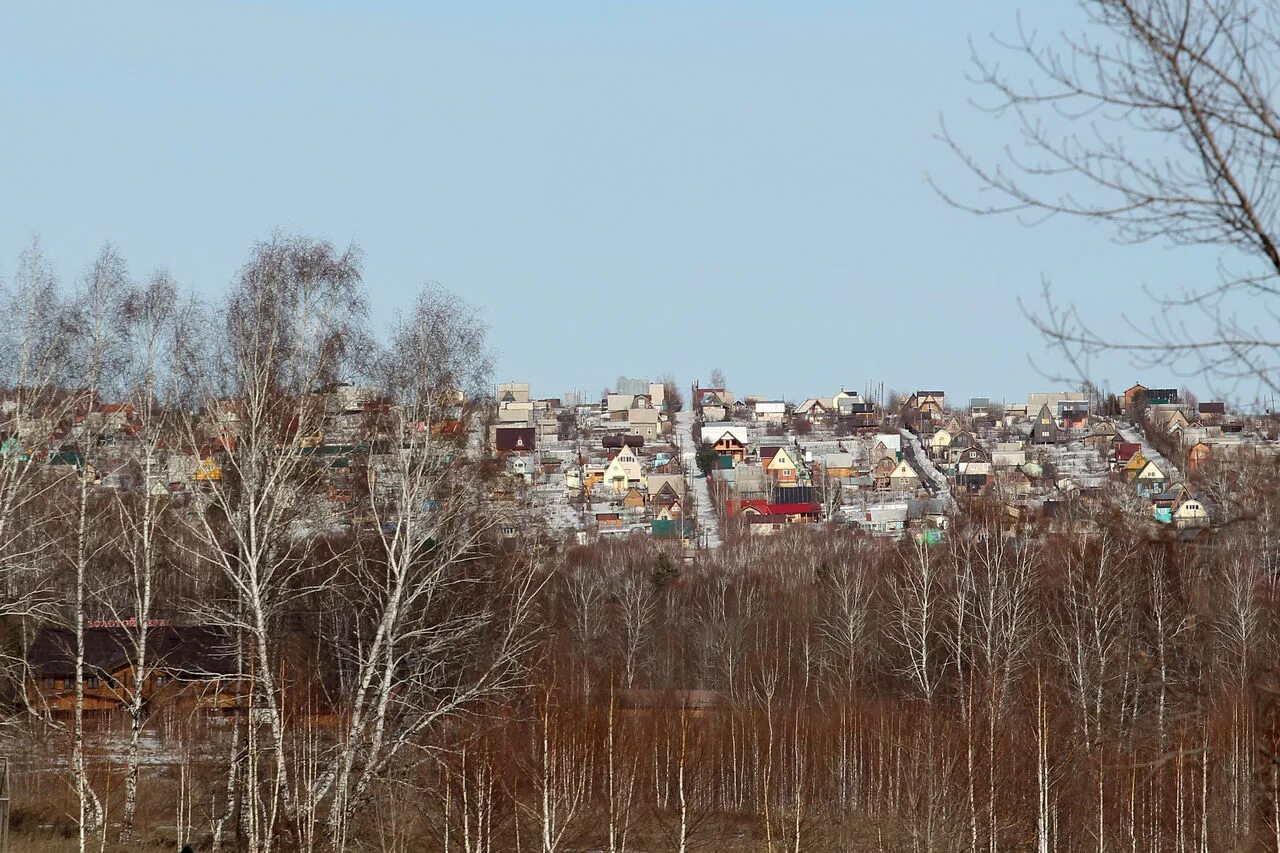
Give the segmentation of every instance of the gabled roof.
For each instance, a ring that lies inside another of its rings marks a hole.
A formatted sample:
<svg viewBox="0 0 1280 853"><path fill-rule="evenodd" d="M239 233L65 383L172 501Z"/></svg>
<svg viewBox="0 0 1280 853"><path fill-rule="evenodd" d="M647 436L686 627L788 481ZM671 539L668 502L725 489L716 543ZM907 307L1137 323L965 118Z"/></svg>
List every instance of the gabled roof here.
<svg viewBox="0 0 1280 853"><path fill-rule="evenodd" d="M235 644L227 630L216 626L158 626L147 629L148 656L156 668L186 676L213 676L236 673ZM85 666L89 673L111 673L128 666L132 658L132 641L137 629L121 627L85 628ZM68 629L46 628L39 630L26 654L35 675L73 676L75 672L75 633Z"/></svg>
<svg viewBox="0 0 1280 853"><path fill-rule="evenodd" d="M1194 513L1208 515L1208 509L1198 497L1188 494L1176 506L1174 510L1174 514L1184 516ZM1195 504L1194 508L1189 505Z"/></svg>
<svg viewBox="0 0 1280 853"><path fill-rule="evenodd" d="M702 437L703 445L713 445L728 437L739 445L746 447L748 439L748 433L742 427L717 425L712 429L708 429L704 426Z"/></svg>
<svg viewBox="0 0 1280 853"><path fill-rule="evenodd" d="M1125 466L1126 470L1139 471L1145 466L1148 460L1142 452L1139 450L1132 454Z"/></svg>
<svg viewBox="0 0 1280 853"><path fill-rule="evenodd" d="M771 468L777 465L781 465L788 463L793 467L798 467L796 460L788 450L784 447L777 447L775 451L769 456L770 461L766 467ZM785 459L785 463L778 462L780 456ZM764 458L764 449L762 449L762 462Z"/></svg>
<svg viewBox="0 0 1280 853"><path fill-rule="evenodd" d="M1142 467L1137 476L1138 479L1165 479L1165 473L1151 460L1147 460L1145 465Z"/></svg>
<svg viewBox="0 0 1280 853"><path fill-rule="evenodd" d="M1181 483L1175 483L1170 485L1162 492L1153 496L1153 500L1164 502L1176 502L1182 500L1190 495L1190 492L1186 485Z"/></svg>
<svg viewBox="0 0 1280 853"><path fill-rule="evenodd" d="M623 454L625 450L630 456L630 457L638 459L635 454L633 449L628 445L623 445L623 446L610 452L607 457L611 463ZM629 459L622 461L630 461Z"/></svg>
<svg viewBox="0 0 1280 853"><path fill-rule="evenodd" d="M815 502L805 502L771 503L765 500L755 499L737 501L738 512L745 514L757 514L763 516L781 516L815 514L820 511L820 505Z"/></svg>
<svg viewBox="0 0 1280 853"><path fill-rule="evenodd" d="M898 463L890 474L890 478L902 479L911 478L919 479L917 472L912 468L906 459L902 459Z"/></svg>

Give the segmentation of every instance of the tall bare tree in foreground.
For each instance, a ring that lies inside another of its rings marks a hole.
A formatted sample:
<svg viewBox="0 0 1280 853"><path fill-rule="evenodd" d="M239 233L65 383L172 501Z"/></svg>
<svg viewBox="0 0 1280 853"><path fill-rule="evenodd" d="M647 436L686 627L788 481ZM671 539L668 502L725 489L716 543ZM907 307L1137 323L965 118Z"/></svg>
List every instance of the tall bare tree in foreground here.
<svg viewBox="0 0 1280 853"><path fill-rule="evenodd" d="M1161 364L1175 357L1179 368L1207 375L1222 389L1269 394L1280 389L1280 336L1276 332L1280 276L1280 239L1276 221L1280 191L1272 176L1280 151L1280 116L1273 101L1280 59L1280 8L1268 0L1081 0L1086 21L1078 35L1043 36L1020 24L1017 37L975 57L975 79L992 98L985 106L1010 122L1016 138L999 161L988 161L943 127L943 137L996 202L975 204L949 187L942 190L949 200L981 214L1015 213L1035 222L1063 214L1107 224L1122 242L1166 241L1176 246L1205 247L1220 251L1219 279L1153 290L1152 320L1131 319L1128 339L1117 340L1071 305L1057 302L1046 287L1043 306L1032 317L1056 352L1086 378L1091 357L1108 350L1128 353L1140 363Z"/></svg>
<svg viewBox="0 0 1280 853"><path fill-rule="evenodd" d="M54 601L48 549L54 484L46 475L53 457L38 450L50 447L62 424L72 416L76 400L65 391L73 362L68 308L58 280L35 240L20 256L16 275L0 292L8 308L0 318L4 333L0 338L0 369L6 391L0 413L5 434L0 449L0 588L4 616L50 618ZM20 671L23 661L6 661L8 672Z"/></svg>
<svg viewBox="0 0 1280 853"><path fill-rule="evenodd" d="M87 452L105 432L105 423L98 416L104 399L116 399L123 387L120 381L127 356L124 311L132 286L125 263L113 246L105 245L82 279L72 311L68 312L73 340L75 404L72 434L78 440L73 485L66 489L71 532L68 554L75 578L71 612L75 643L75 664L72 760L79 801L80 851L87 849L89 831L105 831L103 803L92 786L85 754L86 623L88 608L97 586L90 576L112 544L102 519L106 511L102 497L92 488L98 473L89 463ZM104 674L93 672L95 680Z"/></svg>
<svg viewBox="0 0 1280 853"><path fill-rule="evenodd" d="M122 845L133 840L141 762L141 740L149 713L144 690L154 674L155 660L148 643L155 615L163 539L161 526L168 497L162 457L164 438L173 425L165 419L178 402L172 361L179 338L194 331L187 327L175 282L161 271L144 286L129 292L122 313L130 349L124 375L129 388L124 397L139 428L135 462L137 481L132 495L119 494L115 504L121 536L117 545L128 570L119 591L109 590L103 603L126 628L134 679L116 688L123 693L129 717L129 743L126 755L125 791L119 836Z"/></svg>
<svg viewBox="0 0 1280 853"><path fill-rule="evenodd" d="M312 797L317 804L331 797L327 833L339 847L345 845L352 815L369 801L390 766L402 758L415 765L424 759L408 753L444 721L473 710L519 685L529 637L532 597L537 589L533 551L524 547L503 561L484 560L495 517L483 511L483 484L476 459L468 457L465 404L485 387L489 369L483 327L470 307L441 289L427 288L394 329L379 378L386 395L372 413L373 444L366 483L372 525L360 535L352 569L340 576L341 611L347 614L335 653L347 674L340 702L346 722L332 769L321 775Z"/></svg>
<svg viewBox="0 0 1280 853"><path fill-rule="evenodd" d="M222 575L231 593L230 600L214 604L210 616L226 623L245 638L254 716L247 730L257 745L256 720L264 720L266 749L242 751L249 844L254 850L272 850L283 818L291 827L297 818L297 785L286 760L280 617L283 607L310 592L319 578L334 570L333 558L306 533L321 534L325 525L311 497L319 483L319 473L310 456L311 439L323 430L324 403L317 391L343 374L355 344L361 339L365 310L355 250L340 252L324 242L278 236L255 247L227 301L225 343L217 358L185 356L188 363L205 367L194 379L201 419L185 421L187 449L202 461L218 457L218 473L206 475L205 510L194 517L192 557ZM271 781L260 788L260 771Z"/></svg>

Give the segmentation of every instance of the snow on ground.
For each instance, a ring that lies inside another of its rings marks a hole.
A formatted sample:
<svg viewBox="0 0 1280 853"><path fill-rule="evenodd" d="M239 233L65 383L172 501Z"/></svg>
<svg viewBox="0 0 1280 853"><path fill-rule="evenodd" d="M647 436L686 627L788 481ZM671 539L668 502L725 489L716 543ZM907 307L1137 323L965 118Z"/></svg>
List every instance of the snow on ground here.
<svg viewBox="0 0 1280 853"><path fill-rule="evenodd" d="M706 478L697 468L696 459L697 447L693 439L692 432L694 414L690 409L676 413L676 441L682 455L684 468L696 503L698 530L698 540L709 549L718 549L721 544L719 521L711 500Z"/></svg>
<svg viewBox="0 0 1280 853"><path fill-rule="evenodd" d="M1078 440L1064 444L1047 446L1047 456L1060 478L1067 477L1081 487L1101 486L1108 478L1106 462L1096 449Z"/></svg>
<svg viewBox="0 0 1280 853"><path fill-rule="evenodd" d="M1144 434L1135 427L1127 426L1117 423L1117 429L1125 442L1139 444L1143 455L1146 459L1155 462L1156 466L1163 472L1169 483L1185 480L1179 468L1156 450L1147 440Z"/></svg>
<svg viewBox="0 0 1280 853"><path fill-rule="evenodd" d="M954 497L951 492L948 480L936 467L921 445L918 436L905 429L898 430L904 439L904 446L913 466L920 475L937 489L936 495L946 500L948 511L954 511L956 507Z"/></svg>

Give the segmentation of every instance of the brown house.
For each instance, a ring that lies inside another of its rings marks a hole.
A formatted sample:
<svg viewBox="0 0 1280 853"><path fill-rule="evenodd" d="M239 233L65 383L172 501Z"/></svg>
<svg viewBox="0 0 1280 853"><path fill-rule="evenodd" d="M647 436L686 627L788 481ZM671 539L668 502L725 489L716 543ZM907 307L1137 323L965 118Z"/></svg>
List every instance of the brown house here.
<svg viewBox="0 0 1280 853"><path fill-rule="evenodd" d="M746 452L746 446L733 435L726 432L714 443L713 448L718 455L731 457L736 463L742 461Z"/></svg>
<svg viewBox="0 0 1280 853"><path fill-rule="evenodd" d="M1194 471L1200 468L1209 462L1212 456L1212 451L1210 446L1206 442L1200 441L1191 446L1188 450L1188 456L1187 467L1189 471Z"/></svg>
<svg viewBox="0 0 1280 853"><path fill-rule="evenodd" d="M1144 400L1148 389L1140 384L1136 383L1123 393L1123 410L1126 412L1132 412L1133 408L1140 400Z"/></svg>
<svg viewBox="0 0 1280 853"><path fill-rule="evenodd" d="M141 690L150 708L177 707L223 712L236 710L248 684L236 675L236 653L234 641L225 629L214 626L180 626L158 625L147 630L148 664ZM90 627L85 629L84 706L86 713L103 716L126 706L140 676L136 669L133 642L137 630L118 624L108 627ZM32 708L48 711L53 717L65 717L74 713L75 691L75 635L70 629L46 628L38 631L26 655L29 667L26 695Z"/></svg>
<svg viewBox="0 0 1280 853"><path fill-rule="evenodd" d="M644 509L646 502L644 494L637 488L633 486L629 488L622 501L623 507L629 509Z"/></svg>
<svg viewBox="0 0 1280 853"><path fill-rule="evenodd" d="M1216 401L1214 402L1203 402L1198 404L1198 414L1201 421L1205 423L1220 423L1225 417L1226 413L1225 402Z"/></svg>

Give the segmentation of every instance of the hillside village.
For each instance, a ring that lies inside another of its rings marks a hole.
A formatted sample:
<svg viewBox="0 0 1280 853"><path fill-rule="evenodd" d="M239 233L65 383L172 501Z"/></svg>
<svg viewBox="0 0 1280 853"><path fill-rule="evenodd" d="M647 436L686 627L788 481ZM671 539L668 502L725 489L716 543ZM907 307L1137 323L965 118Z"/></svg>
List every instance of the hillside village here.
<svg viewBox="0 0 1280 853"><path fill-rule="evenodd" d="M671 383L624 379L622 388L588 400L582 394L536 398L527 382L501 383L491 402L455 399L429 425L434 440L489 460L485 487L499 534L527 533L530 523L583 543L598 537L648 536L712 548L725 538L768 535L796 525L842 526L876 536L939 542L957 514L996 512L1008 526L1049 523L1064 512L1079 515L1101 504L1115 505L1149 518L1154 528L1192 540L1228 520L1233 493L1246 484L1248 464L1280 455L1276 418L1232 412L1223 402L1196 402L1175 389L1135 385L1114 397L1079 391L1031 392L1023 402L996 404L986 397L953 402L943 390L922 390L890 400L843 388L830 397L789 401L737 394L724 387L677 388ZM145 428L130 403L94 405L57 424L29 420L0 446L0 454L27 457L22 435L48 434L48 449L35 454L47 471L86 469L98 489L123 493L143 490L177 504L206 501L237 438L237 405L229 402L192 425L185 436L154 445L146 470L138 464ZM315 393L321 416L292 438L317 473L307 500L333 530L364 522L350 515L358 492L393 486L393 473L374 422L387 408L369 389L338 382ZM13 418L17 403L8 401L3 408Z"/></svg>
<svg viewBox="0 0 1280 853"><path fill-rule="evenodd" d="M1150 519L1153 533L1194 541L1228 519L1230 495L1248 460L1268 459L1280 453L1274 419L1232 412L1223 401L1199 402L1176 389L1134 385L1115 396L1083 391L1035 391L1019 402L998 404L987 398L951 401L943 390L921 390L889 400L843 388L830 397L788 401L735 393L728 388L693 386L684 394L669 383L624 380L600 399L533 397L528 382L499 385L487 433L487 445L515 488L497 490L511 504L510 513L531 512L555 532L572 533L578 540L635 535L680 539L689 547L713 545L724 537L769 535L796 525L842 526L876 536L939 542L958 513L995 512L1011 530L1113 505ZM531 496L528 508L517 511L517 491Z"/></svg>

